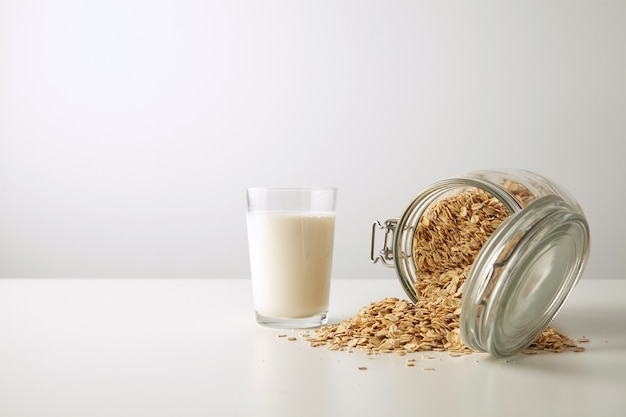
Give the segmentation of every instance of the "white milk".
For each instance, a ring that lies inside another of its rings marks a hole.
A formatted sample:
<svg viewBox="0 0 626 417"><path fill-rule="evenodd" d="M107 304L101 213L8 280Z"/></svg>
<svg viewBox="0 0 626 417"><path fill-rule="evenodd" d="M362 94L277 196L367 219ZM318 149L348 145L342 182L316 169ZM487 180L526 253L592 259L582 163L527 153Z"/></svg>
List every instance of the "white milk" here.
<svg viewBox="0 0 626 417"><path fill-rule="evenodd" d="M271 317L296 318L304 318L328 311L328 304L333 251L335 213L259 212L250 212L247 218L250 261L255 308L258 314Z"/></svg>

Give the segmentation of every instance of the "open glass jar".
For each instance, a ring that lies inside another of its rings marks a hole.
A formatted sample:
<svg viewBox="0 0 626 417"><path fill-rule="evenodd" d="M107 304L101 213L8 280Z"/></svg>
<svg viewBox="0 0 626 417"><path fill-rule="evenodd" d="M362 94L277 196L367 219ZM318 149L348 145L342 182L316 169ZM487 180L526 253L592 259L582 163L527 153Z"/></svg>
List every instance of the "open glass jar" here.
<svg viewBox="0 0 626 417"><path fill-rule="evenodd" d="M407 295L415 303L418 299L416 285L421 279L421 271L433 264L446 265L441 257L458 261L461 266L465 263L468 271L463 286L459 324L462 342L472 349L501 357L513 355L533 343L555 317L579 279L588 260L590 248L589 226L580 205L566 189L539 175L525 170L485 170L470 172L461 176L437 182L423 190L409 205L400 218L390 218L383 222L375 221L372 227L371 260L394 268ZM448 228L444 233L437 225L433 232L421 233L424 225L433 227L433 215ZM421 250L429 246L440 252L432 259L422 259ZM462 199L466 203L440 208L441 204ZM507 214L504 218L494 218L493 212L499 210ZM376 238L377 230L384 232L384 239ZM473 199L478 194L486 196L487 200ZM486 237L481 241L472 237L481 235ZM381 239L383 248L375 250ZM433 214L436 206L439 214Z"/></svg>

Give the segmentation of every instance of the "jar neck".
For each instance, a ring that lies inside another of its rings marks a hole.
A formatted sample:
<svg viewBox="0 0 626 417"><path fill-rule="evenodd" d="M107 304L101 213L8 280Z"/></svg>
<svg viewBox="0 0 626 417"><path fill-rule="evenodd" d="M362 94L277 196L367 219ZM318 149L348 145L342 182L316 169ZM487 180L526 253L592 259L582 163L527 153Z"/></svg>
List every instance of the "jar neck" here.
<svg viewBox="0 0 626 417"><path fill-rule="evenodd" d="M417 301L417 295L415 291L416 266L412 251L415 231L420 219L433 204L449 195L456 194L462 191L475 188L481 189L500 201L511 214L521 211L522 206L515 196L500 185L481 179L460 177L440 181L423 190L411 203L397 222L394 238L394 265L403 287L413 302Z"/></svg>

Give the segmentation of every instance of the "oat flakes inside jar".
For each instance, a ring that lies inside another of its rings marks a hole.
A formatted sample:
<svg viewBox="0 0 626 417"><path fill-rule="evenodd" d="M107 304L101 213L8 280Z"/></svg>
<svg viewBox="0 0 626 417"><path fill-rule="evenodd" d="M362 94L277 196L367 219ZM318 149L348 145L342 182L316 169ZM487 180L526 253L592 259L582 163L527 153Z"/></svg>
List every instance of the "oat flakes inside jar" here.
<svg viewBox="0 0 626 417"><path fill-rule="evenodd" d="M371 260L396 269L399 280L411 301L427 299L432 308L444 312L440 316L459 316L460 337L463 344L476 351L488 352L497 357L510 356L527 347L539 337L559 311L584 270L590 251L589 227L581 207L564 188L537 174L521 170L489 170L471 172L459 177L440 181L423 190L412 202L400 217L387 219L384 223L374 222L372 232ZM383 248L376 252L376 232L380 228L384 234Z"/></svg>

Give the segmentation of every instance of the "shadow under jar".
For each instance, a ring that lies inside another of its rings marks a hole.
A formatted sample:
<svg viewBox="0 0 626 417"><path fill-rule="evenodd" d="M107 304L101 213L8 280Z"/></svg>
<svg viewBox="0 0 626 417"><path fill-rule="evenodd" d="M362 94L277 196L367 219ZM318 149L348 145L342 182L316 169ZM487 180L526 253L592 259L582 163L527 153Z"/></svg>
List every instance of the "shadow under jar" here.
<svg viewBox="0 0 626 417"><path fill-rule="evenodd" d="M535 341L557 314L582 274L589 256L590 236L588 223L579 204L567 190L542 176L525 170L481 170L438 182L424 189L410 204L399 218L390 218L382 223L375 220L372 227L371 260L395 269L403 289L413 302L425 297L434 297L433 303L445 306L446 300L457 296L460 334L463 343L475 351L488 352L496 357L507 357L515 354ZM384 233L381 250L376 251L378 229Z"/></svg>

